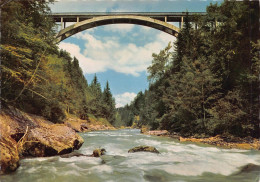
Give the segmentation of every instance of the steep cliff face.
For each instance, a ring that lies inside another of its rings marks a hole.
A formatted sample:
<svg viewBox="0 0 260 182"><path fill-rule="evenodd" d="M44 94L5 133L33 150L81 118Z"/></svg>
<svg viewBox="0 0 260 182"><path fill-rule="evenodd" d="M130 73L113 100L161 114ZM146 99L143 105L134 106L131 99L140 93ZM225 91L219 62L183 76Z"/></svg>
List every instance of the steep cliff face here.
<svg viewBox="0 0 260 182"><path fill-rule="evenodd" d="M80 148L84 141L73 129L63 124L54 124L48 121L41 117L25 113L13 107L6 107L1 110L0 117L0 142L1 156L0 161L1 169L1 173L5 173L13 171L19 166L19 157L30 156L37 157L50 156L68 153Z"/></svg>

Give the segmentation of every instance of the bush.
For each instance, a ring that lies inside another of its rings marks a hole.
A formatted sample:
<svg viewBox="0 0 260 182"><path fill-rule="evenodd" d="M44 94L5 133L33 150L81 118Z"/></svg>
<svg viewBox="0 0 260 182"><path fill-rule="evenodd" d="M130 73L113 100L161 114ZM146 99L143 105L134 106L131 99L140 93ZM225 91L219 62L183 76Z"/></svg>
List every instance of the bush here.
<svg viewBox="0 0 260 182"><path fill-rule="evenodd" d="M66 116L64 111L61 106L55 106L51 108L50 118L50 122L51 121L54 123L62 123L63 120Z"/></svg>
<svg viewBox="0 0 260 182"><path fill-rule="evenodd" d="M64 118L66 117L65 113L65 109L62 107L63 106L57 103L53 103L55 104L50 104L45 106L45 107L42 111L42 115L47 119L54 123L62 123Z"/></svg>

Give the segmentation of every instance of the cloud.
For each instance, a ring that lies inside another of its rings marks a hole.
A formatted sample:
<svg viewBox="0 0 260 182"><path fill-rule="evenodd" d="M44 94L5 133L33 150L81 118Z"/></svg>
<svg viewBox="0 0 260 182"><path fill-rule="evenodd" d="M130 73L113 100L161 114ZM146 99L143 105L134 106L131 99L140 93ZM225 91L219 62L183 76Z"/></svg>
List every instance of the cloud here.
<svg viewBox="0 0 260 182"><path fill-rule="evenodd" d="M107 31L118 32L122 34L126 34L128 32L133 31L131 30L135 27L134 26L133 24L114 24L110 25L107 25L103 26L105 31Z"/></svg>
<svg viewBox="0 0 260 182"><path fill-rule="evenodd" d="M146 26L141 26L142 31L148 32L149 31L153 29L153 28Z"/></svg>
<svg viewBox="0 0 260 182"><path fill-rule="evenodd" d="M79 46L75 44L62 42L59 44L59 48L62 49L63 49L70 53L72 57L76 57L79 61L79 64L82 69L84 73L89 73L104 72L106 69L107 65L103 62L98 60L94 60L85 56L80 52L81 50Z"/></svg>
<svg viewBox="0 0 260 182"><path fill-rule="evenodd" d="M115 98L116 104L116 108L122 107L126 105L126 104L130 104L131 101L136 97L136 93L132 93L126 92L125 93L116 95L114 96Z"/></svg>
<svg viewBox="0 0 260 182"><path fill-rule="evenodd" d="M66 50L72 54L70 55L77 57L84 74L102 72L109 70L113 70L120 73L129 74L135 76L139 76L140 72L146 71L147 67L151 64L152 58L152 53L157 53L166 47L169 41L175 41L176 38L163 32L156 31L156 33L153 32L146 34L149 38L152 36L151 42L147 42L141 28L139 27L138 31L131 31L129 35L138 33L137 40L140 38L144 38L143 45L138 45L134 42L123 42L118 39L116 33L112 36L107 36L99 37L93 32L85 31L83 34L82 32L75 35L74 38L84 41L84 47L80 47L75 44L62 42L60 43L59 47Z"/></svg>

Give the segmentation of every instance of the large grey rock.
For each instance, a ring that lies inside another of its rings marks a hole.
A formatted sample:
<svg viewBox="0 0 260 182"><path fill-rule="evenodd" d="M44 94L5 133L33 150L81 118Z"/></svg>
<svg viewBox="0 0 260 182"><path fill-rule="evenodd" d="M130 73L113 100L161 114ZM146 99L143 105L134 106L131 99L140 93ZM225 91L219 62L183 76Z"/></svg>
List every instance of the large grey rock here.
<svg viewBox="0 0 260 182"><path fill-rule="evenodd" d="M31 141L25 144L25 155L40 157L58 155L69 153L80 148L84 141L81 136L78 135L73 129L66 126L62 124L54 124L56 125L51 125L39 127L35 128L31 130L28 136L28 140Z"/></svg>
<svg viewBox="0 0 260 182"><path fill-rule="evenodd" d="M62 124L54 124L48 121L42 117L26 113L19 110L13 107L5 107L0 112L0 163L1 167L0 170L0 174L1 174L13 171L19 166L19 157L24 156L33 156L37 157L59 155L72 152L74 150L80 148L84 141L74 130Z"/></svg>
<svg viewBox="0 0 260 182"><path fill-rule="evenodd" d="M17 147L16 141L9 136L1 136L0 139L0 174L2 174L12 172L16 170L19 166L19 155Z"/></svg>

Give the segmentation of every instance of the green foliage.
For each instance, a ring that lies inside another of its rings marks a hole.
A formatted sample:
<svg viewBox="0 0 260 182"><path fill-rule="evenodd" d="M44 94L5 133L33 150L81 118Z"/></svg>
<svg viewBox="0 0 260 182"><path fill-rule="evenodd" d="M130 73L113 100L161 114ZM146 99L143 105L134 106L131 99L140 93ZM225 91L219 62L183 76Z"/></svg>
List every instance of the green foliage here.
<svg viewBox="0 0 260 182"><path fill-rule="evenodd" d="M53 30L55 25L48 15L50 11L47 3L53 1L38 0L33 1L14 1L7 4L2 8L1 31L2 35L1 46L1 58L2 62L1 67L2 72L1 74L2 88L1 101L15 106L25 111L43 116L55 123L60 123L65 118L67 114L72 114L84 119L88 119L88 115L93 115L97 117L104 117L112 124L115 119L115 101L112 96L108 82L103 94L99 83L96 76L90 86L88 84L79 65L79 61L75 57L72 59L69 53L63 50L58 50L57 46L53 43L55 34Z"/></svg>
<svg viewBox="0 0 260 182"><path fill-rule="evenodd" d="M170 59L168 59L172 56L170 50L172 47L170 43L169 43L167 47L158 54L158 55L154 53L152 55L153 59L152 61L152 65L147 68L149 74L148 79L149 80L152 82L155 82L161 79L168 69L169 69L170 65Z"/></svg>
<svg viewBox="0 0 260 182"><path fill-rule="evenodd" d="M230 134L243 137L248 136L259 137L258 127L259 101L259 44L257 27L259 27L258 20L258 4L255 2L250 2L224 1L221 5L213 4L207 7L207 15L202 17L196 17L197 28L193 27L189 21L188 12L186 17L184 26L181 30L174 45L175 51L174 53L170 44L158 54L153 54L153 58L152 65L148 67L150 86L149 90L137 96L130 106L121 109L121 118L123 118L126 112L132 113L126 121L134 120L135 116L141 117L137 122L138 126L149 125L151 129L166 129L174 132L178 132L185 136L197 135L205 136L221 134Z"/></svg>
<svg viewBox="0 0 260 182"><path fill-rule="evenodd" d="M115 100L112 96L112 94L110 90L109 83L107 80L106 86L104 90L102 96L103 94L102 98L103 104L104 105L102 113L104 114L106 119L112 124L114 124L116 117Z"/></svg>
<svg viewBox="0 0 260 182"><path fill-rule="evenodd" d="M134 120L134 116L135 116L133 112L131 107L128 104L124 107L118 108L117 111L120 115L120 117L121 121L117 121L117 123L120 123L122 127L123 126L132 126Z"/></svg>
<svg viewBox="0 0 260 182"><path fill-rule="evenodd" d="M40 64L45 58L45 53L48 51L52 51L55 47L52 42L52 38L54 34L52 30L53 23L49 19L47 15L49 11L46 1L21 1L17 2L11 2L5 5L1 10L1 36L1 71L2 69L1 79L3 84L2 91L2 100L14 102L21 96L23 92L37 83L41 76L36 72Z"/></svg>

